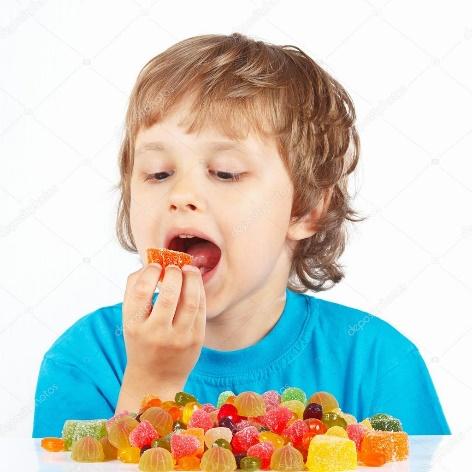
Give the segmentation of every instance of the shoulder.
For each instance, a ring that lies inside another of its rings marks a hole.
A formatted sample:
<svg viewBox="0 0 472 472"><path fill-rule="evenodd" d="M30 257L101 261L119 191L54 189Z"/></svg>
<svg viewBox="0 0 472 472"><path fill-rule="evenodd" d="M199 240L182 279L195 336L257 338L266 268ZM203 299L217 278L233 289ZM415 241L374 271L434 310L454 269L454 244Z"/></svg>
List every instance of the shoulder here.
<svg viewBox="0 0 472 472"><path fill-rule="evenodd" d="M316 327L319 333L328 336L332 341L336 341L340 345L345 345L361 347L368 350L385 351L392 353L399 351L403 353L418 349L416 345L395 327L375 314L364 310L339 303L319 298L318 296L304 295L310 305L312 313L316 320Z"/></svg>
<svg viewBox="0 0 472 472"><path fill-rule="evenodd" d="M114 344L122 337L122 301L113 305L101 307L90 312L79 318L56 339L47 351L44 358L58 362L66 362L72 358L82 356L85 351L92 353L99 346Z"/></svg>

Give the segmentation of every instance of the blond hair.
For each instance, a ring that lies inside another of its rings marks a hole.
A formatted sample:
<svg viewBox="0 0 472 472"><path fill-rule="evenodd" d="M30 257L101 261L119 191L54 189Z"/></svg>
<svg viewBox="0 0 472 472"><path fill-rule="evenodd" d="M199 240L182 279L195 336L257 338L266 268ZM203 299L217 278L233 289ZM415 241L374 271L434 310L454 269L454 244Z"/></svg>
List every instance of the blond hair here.
<svg viewBox="0 0 472 472"><path fill-rule="evenodd" d="M343 278L345 274L337 261L344 250L347 234L344 227L346 220L357 222L364 219L355 219L356 213L349 205L350 199L347 189L347 177L356 167L360 151L359 137L355 125L355 110L350 96L338 82L298 47L289 45L280 46L254 40L237 32L230 35L201 35L180 41L152 59L140 71L130 96L123 139L119 155L120 181L117 187L121 193L117 212L116 233L121 246L131 252L137 252L130 225L130 178L133 167L135 141L138 131L159 122L184 96L195 93L188 132L198 131L203 125L212 125L232 139L241 139L251 130L262 136L275 138L280 155L293 183L294 189L291 216L293 221L297 221L319 205L327 196L325 210L316 222L316 231L313 236L297 241L293 252L288 287L298 292L327 290ZM331 280L332 286L324 286Z"/></svg>

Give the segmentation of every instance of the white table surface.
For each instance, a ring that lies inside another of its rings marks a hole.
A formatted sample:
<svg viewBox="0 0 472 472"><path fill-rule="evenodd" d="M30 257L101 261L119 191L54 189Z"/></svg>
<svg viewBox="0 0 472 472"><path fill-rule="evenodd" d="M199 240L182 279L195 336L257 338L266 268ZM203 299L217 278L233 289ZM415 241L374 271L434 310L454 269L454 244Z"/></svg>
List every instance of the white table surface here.
<svg viewBox="0 0 472 472"><path fill-rule="evenodd" d="M472 452L472 438L470 434L448 436L410 436L410 458L405 461L389 463L381 467L358 467L358 470L374 472L394 471L399 472L417 472L436 471L449 472L472 471L472 462L470 456ZM47 452L40 447L40 439L24 438L8 438L0 438L0 471L104 471L108 470L121 471L139 471L137 464L125 464L118 461L112 461L100 463L83 463L75 462L70 459L70 452Z"/></svg>

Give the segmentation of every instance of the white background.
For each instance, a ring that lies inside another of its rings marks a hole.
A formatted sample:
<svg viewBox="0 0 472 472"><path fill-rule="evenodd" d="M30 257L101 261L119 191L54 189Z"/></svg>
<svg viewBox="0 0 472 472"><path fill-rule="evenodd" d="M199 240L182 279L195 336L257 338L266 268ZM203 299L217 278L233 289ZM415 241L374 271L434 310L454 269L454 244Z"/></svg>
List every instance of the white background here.
<svg viewBox="0 0 472 472"><path fill-rule="evenodd" d="M139 258L120 249L113 232L118 194L113 188L118 181L117 154L128 96L141 67L152 57L179 40L199 34L240 32L272 43L298 45L344 85L355 102L362 147L361 161L352 183L353 206L369 219L348 228L351 234L342 261L347 277L331 290L316 296L368 311L390 322L420 348L433 378L457 444L471 440L471 415L472 371L470 367L472 336L471 304L472 176L472 67L472 9L468 1L382 1L355 0L322 2L254 1L213 2L137 1L14 1L0 2L0 259L0 435L30 437L35 388L40 360L53 341L74 321L97 308L122 301L127 274L141 267Z"/></svg>

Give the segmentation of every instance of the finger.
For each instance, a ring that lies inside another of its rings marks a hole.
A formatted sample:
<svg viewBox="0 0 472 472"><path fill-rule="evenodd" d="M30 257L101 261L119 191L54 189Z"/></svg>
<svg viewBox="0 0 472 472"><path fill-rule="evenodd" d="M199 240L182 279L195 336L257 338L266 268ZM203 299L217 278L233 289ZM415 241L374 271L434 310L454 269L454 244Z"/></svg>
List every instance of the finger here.
<svg viewBox="0 0 472 472"><path fill-rule="evenodd" d="M197 315L200 302L200 283L201 275L200 271L197 267L190 265L186 265L182 268L183 280L181 294L174 318L173 326L177 334L178 333L183 333L191 330L194 323L194 320Z"/></svg>
<svg viewBox="0 0 472 472"><path fill-rule="evenodd" d="M167 329L172 327L173 320L181 292L182 280L182 270L174 264L166 266L164 278L160 286L159 294L149 317L149 322L153 323L155 328L163 328Z"/></svg>
<svg viewBox="0 0 472 472"><path fill-rule="evenodd" d="M206 295L205 291L202 277L200 275L200 299L199 308L197 314L194 321L193 330L197 339L204 341L205 337L206 319Z"/></svg>
<svg viewBox="0 0 472 472"><path fill-rule="evenodd" d="M138 271L132 274L128 277L123 304L123 322L127 327L141 323L150 315L152 308L152 298L162 269L159 264L153 263L147 265Z"/></svg>

